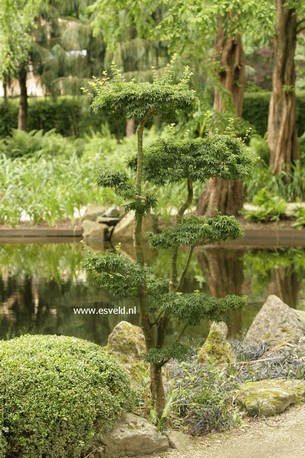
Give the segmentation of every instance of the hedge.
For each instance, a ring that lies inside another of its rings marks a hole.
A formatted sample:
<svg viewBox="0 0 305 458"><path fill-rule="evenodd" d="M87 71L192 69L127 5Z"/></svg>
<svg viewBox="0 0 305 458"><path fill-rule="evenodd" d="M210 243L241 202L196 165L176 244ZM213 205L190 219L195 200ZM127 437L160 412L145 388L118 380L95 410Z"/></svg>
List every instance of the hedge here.
<svg viewBox="0 0 305 458"><path fill-rule="evenodd" d="M91 131L99 131L103 123L108 123L112 133L119 137L125 136L125 119L106 113L102 115L94 115L91 110L88 98L84 96L73 97L69 96L63 96L57 98L43 97L37 97L29 98L28 121L28 131L42 129L46 132L55 128L57 132L65 136L72 136L81 137L85 134ZM256 132L263 136L267 132L267 127L270 92L249 92L244 94L243 117L246 120L255 128ZM18 108L18 99L9 99L6 103L3 99L0 102L0 137L4 137L10 134L12 128L17 128ZM305 92L299 92L297 95L297 126L298 136L301 136L305 130Z"/></svg>
<svg viewBox="0 0 305 458"><path fill-rule="evenodd" d="M90 450L98 445L99 434L110 428L121 415L132 407L132 395L128 376L113 358L106 354L100 346L74 337L42 335L27 335L0 343L0 457L31 458L37 457L52 458L78 458L85 455L91 455Z"/></svg>
<svg viewBox="0 0 305 458"><path fill-rule="evenodd" d="M46 132L55 128L57 132L65 136L73 136L80 137L92 130L96 131L100 130L103 123L108 123L113 133L120 137L124 136L125 128L125 120L106 113L98 116L93 114L90 108L90 103L88 97L84 96L77 97L65 96L56 98L46 97L37 97L29 98L28 105L28 131L43 129ZM0 137L4 137L10 134L12 128L17 128L18 112L18 105L19 101L17 98L6 101L0 101Z"/></svg>
<svg viewBox="0 0 305 458"><path fill-rule="evenodd" d="M264 136L267 130L269 105L271 93L269 92L250 92L245 94L244 98L243 111L243 118L249 122L255 129L260 135ZM305 92L298 92L297 95L297 113L296 122L298 135L299 137L304 133L305 129Z"/></svg>

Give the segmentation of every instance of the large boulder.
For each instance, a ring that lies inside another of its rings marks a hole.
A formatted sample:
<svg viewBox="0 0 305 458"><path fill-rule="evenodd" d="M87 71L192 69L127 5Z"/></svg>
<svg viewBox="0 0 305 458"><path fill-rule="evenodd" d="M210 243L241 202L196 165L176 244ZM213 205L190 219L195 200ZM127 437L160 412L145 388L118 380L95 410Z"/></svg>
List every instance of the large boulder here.
<svg viewBox="0 0 305 458"><path fill-rule="evenodd" d="M102 242L105 240L107 232L108 232L108 227L107 225L88 220L84 220L82 223L82 228L83 232L82 235L84 239L95 240Z"/></svg>
<svg viewBox="0 0 305 458"><path fill-rule="evenodd" d="M250 416L272 416L283 412L292 404L303 401L305 397L305 382L300 380L268 379L266 380L251 382L247 382L240 387L237 397L237 401L240 403Z"/></svg>
<svg viewBox="0 0 305 458"><path fill-rule="evenodd" d="M121 242L128 241L132 241L134 232L135 222L135 214L133 210L127 213L115 227L110 240ZM143 219L143 232L153 232L156 224L156 220L154 215L148 214Z"/></svg>
<svg viewBox="0 0 305 458"><path fill-rule="evenodd" d="M226 340L228 330L227 325L223 322L213 322L211 325L209 334L202 347L198 355L198 363L205 363L214 362L218 363L229 364L234 363L236 359L231 346Z"/></svg>
<svg viewBox="0 0 305 458"><path fill-rule="evenodd" d="M116 457L116 458L150 454L167 450L169 447L169 441L167 437L163 435L152 425L146 420L133 414L125 414L122 418L111 431L103 435L102 433L101 442L104 446L104 454L105 458L109 458Z"/></svg>
<svg viewBox="0 0 305 458"><path fill-rule="evenodd" d="M247 344L254 344L265 343L270 348L280 345L289 344L297 344L300 338L305 335L305 313L291 308L275 295L271 295L267 299L263 306L255 318L246 335L244 342Z"/></svg>
<svg viewBox="0 0 305 458"><path fill-rule="evenodd" d="M147 373L148 368L148 364L144 362L144 355L146 351L145 341L142 329L125 321L120 321L114 328L111 334L109 335L107 345L104 349L121 363L130 375L131 379L135 385L141 385L143 376Z"/></svg>
<svg viewBox="0 0 305 458"><path fill-rule="evenodd" d="M88 204L84 215L82 219L82 220L86 220L95 222L99 216L100 216L104 215L107 210L108 209L104 206L103 206L96 204Z"/></svg>

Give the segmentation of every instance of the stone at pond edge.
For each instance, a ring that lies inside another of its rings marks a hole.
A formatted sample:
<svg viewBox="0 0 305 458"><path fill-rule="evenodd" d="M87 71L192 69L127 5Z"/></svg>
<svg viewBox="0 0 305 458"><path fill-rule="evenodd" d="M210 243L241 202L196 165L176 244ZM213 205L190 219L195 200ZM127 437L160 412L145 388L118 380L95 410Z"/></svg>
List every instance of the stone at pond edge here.
<svg viewBox="0 0 305 458"><path fill-rule="evenodd" d="M104 349L108 352L120 362L128 372L130 375L132 380L136 385L141 384L143 376L147 375L148 365L144 361L144 355L146 351L144 335L141 328L125 321L120 321L114 328L111 334L109 335L107 345Z"/></svg>
<svg viewBox="0 0 305 458"><path fill-rule="evenodd" d="M296 380L272 379L253 382L247 382L240 387L237 396L237 400L247 412L251 416L272 416L283 412L291 405L303 401L305 398L305 385L304 381Z"/></svg>
<svg viewBox="0 0 305 458"><path fill-rule="evenodd" d="M83 233L83 238L88 239L94 240L98 240L102 242L105 240L105 234L106 234L108 230L108 226L104 224L97 223L92 221L84 220L81 225L82 225Z"/></svg>
<svg viewBox="0 0 305 458"><path fill-rule="evenodd" d="M134 211L130 211L122 218L120 222L116 225L110 240L119 242L128 241L133 241L133 236L135 224L135 215ZM156 219L154 215L148 214L143 219L143 232L153 232L156 225Z"/></svg>
<svg viewBox="0 0 305 458"><path fill-rule="evenodd" d="M211 325L209 334L200 351L198 355L198 362L203 363L214 362L226 364L231 364L235 362L236 358L231 347L230 343L226 341L226 338L228 330L227 325L223 322L213 322Z"/></svg>
<svg viewBox="0 0 305 458"><path fill-rule="evenodd" d="M82 220L95 221L96 221L97 218L102 215L107 211L107 207L95 204L88 204L84 215L82 219Z"/></svg>
<svg viewBox="0 0 305 458"><path fill-rule="evenodd" d="M305 319L295 310L291 308L275 295L271 295L267 299L263 306L255 318L246 335L244 340L245 344L256 344L264 342L269 347L273 347L277 345L286 343L291 344L296 344L305 333Z"/></svg>
<svg viewBox="0 0 305 458"><path fill-rule="evenodd" d="M104 454L105 458L133 456L149 454L155 453L167 450L169 447L169 442L167 437L163 435L152 425L147 420L130 413L123 416L122 418L112 430L107 433L102 434L101 441L105 448Z"/></svg>

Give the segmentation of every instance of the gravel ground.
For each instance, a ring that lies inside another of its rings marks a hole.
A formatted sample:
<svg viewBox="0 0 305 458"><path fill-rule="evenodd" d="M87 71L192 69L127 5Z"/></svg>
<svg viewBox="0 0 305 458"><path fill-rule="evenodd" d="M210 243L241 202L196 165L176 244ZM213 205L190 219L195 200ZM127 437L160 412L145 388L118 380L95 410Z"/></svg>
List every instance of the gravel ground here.
<svg viewBox="0 0 305 458"><path fill-rule="evenodd" d="M216 434L199 438L191 438L186 445L184 450L173 450L159 454L152 455L140 458L305 458L305 406L291 408L282 414L275 417L265 419L248 421L244 424L242 428L221 434Z"/></svg>

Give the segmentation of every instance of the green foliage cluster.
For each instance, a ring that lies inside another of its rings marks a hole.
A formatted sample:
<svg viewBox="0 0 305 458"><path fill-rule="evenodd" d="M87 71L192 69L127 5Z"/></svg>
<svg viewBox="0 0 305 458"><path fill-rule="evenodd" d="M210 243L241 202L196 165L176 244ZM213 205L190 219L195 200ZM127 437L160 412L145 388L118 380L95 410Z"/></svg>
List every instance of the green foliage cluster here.
<svg viewBox="0 0 305 458"><path fill-rule="evenodd" d="M245 218L258 222L267 221L279 221L283 217L284 217L287 204L285 200L279 196L269 191L263 187L253 199L253 204L258 206L258 208L253 210L244 211Z"/></svg>
<svg viewBox="0 0 305 458"><path fill-rule="evenodd" d="M111 357L104 353L101 347L83 340L71 337L38 335L34 336L25 336L0 343L0 366L1 420L0 457L21 456L25 458L31 458L40 456L58 458L77 458L94 447L100 432L109 429L120 415L132 407L132 395L128 376Z"/></svg>
<svg viewBox="0 0 305 458"><path fill-rule="evenodd" d="M163 312L170 312L170 315L177 320L187 325L193 326L197 324L201 319L206 318L215 321L221 321L229 310L236 310L241 308L246 305L246 298L241 296L229 295L222 298L218 298L210 297L196 290L194 293L189 293L171 292L150 298L150 305L152 310L157 310Z"/></svg>
<svg viewBox="0 0 305 458"><path fill-rule="evenodd" d="M171 420L181 424L187 427L190 434L195 435L201 435L206 434L212 431L223 431L237 425L241 419L237 412L233 407L233 402L234 390L238 387L238 383L234 375L229 373L227 368L212 365L200 364L193 360L175 365L171 371L174 381L173 395L174 393L173 413L175 417Z"/></svg>
<svg viewBox="0 0 305 458"><path fill-rule="evenodd" d="M126 81L124 75L113 65L111 69L112 73L111 79L106 71L102 79L94 79L90 84L90 93L92 97L92 108L95 114L103 111L115 113L119 112L128 119L145 120L145 122L156 115L165 116L178 110L192 111L196 106L198 102L195 92L189 89L189 82L190 74L187 68L184 74L183 78L177 81L174 76L175 63L174 61L169 65L161 76L154 72L153 83L145 82L138 83L134 80Z"/></svg>
<svg viewBox="0 0 305 458"><path fill-rule="evenodd" d="M59 133L65 136L74 136L81 137L88 134L92 131L97 132L101 130L103 124L108 124L112 132L120 138L125 134L125 124L123 119L114 116L106 111L102 112L98 115L93 115L88 104L88 98L83 96L74 97L68 96L62 96L55 98L50 98L46 97L42 98L35 97L29 98L28 117L28 130L44 130L45 132L54 129ZM10 135L12 130L17 128L18 111L18 99L10 99L6 101L0 101L0 137L4 137Z"/></svg>
<svg viewBox="0 0 305 458"><path fill-rule="evenodd" d="M166 248L185 245L199 245L220 243L220 242L231 239L236 239L242 236L243 232L240 227L240 226L234 217L219 215L211 218L199 217L195 216L187 217L172 227L163 230L161 234L155 234L151 233L147 235L148 240L151 246L155 248Z"/></svg>
<svg viewBox="0 0 305 458"><path fill-rule="evenodd" d="M204 138L178 140L177 138L164 139L146 150L144 156L144 175L147 180L159 185L163 185L167 182L174 183L189 178L193 181L198 181L203 182L209 178L218 176L224 179L230 179L239 178L248 173L246 166L252 163L244 150L243 145L239 140L229 135L215 135Z"/></svg>
<svg viewBox="0 0 305 458"><path fill-rule="evenodd" d="M257 158L256 162L256 166L251 175L246 176L244 182L244 187L247 201L252 201L259 192L263 189L275 196L278 196L286 201L303 201L305 198L305 155L304 140L302 136L299 139L300 159L291 164L289 172L283 171L281 175L276 175L272 174L269 168L269 149L266 139L256 135L251 140L249 150L252 156ZM258 201L261 199L258 196Z"/></svg>
<svg viewBox="0 0 305 458"><path fill-rule="evenodd" d="M0 182L1 194L0 221L5 224L16 225L25 216L34 224L45 221L51 226L67 217L74 221L83 206L90 202L104 204L112 203L121 204L123 199L115 195L113 191L96 186L96 164L102 167L113 165L119 169L125 166L121 159L130 155L134 148L133 141L126 140L121 143L114 139L106 129L100 134L88 136L84 140L64 138L52 131L43 135L41 131L27 133L19 131L15 131L12 137L0 140L0 149L3 154L0 158ZM6 157L10 155L17 158Z"/></svg>
<svg viewBox="0 0 305 458"><path fill-rule="evenodd" d="M0 137L0 155L4 154L6 157L13 158L28 156L34 156L38 158L42 156L46 157L50 157L58 155L64 158L76 154L80 157L84 145L84 141L80 139L73 139L65 137L57 133L54 129L44 134L43 130L27 132L21 130L15 129L11 132L11 136L8 136L2 139Z"/></svg>

